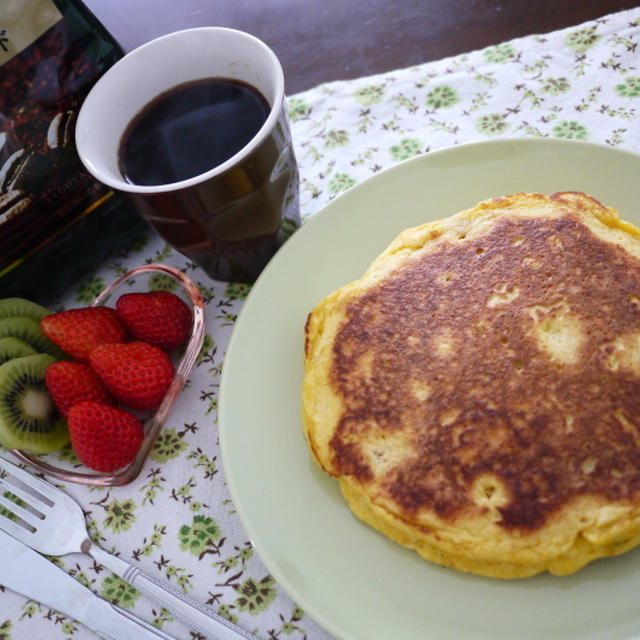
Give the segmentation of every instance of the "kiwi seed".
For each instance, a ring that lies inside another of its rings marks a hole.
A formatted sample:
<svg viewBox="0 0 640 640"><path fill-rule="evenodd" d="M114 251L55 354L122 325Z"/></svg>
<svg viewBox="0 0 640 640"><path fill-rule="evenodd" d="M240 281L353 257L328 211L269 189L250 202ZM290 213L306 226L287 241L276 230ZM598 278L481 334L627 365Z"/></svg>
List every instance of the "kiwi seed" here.
<svg viewBox="0 0 640 640"><path fill-rule="evenodd" d="M19 449L36 454L50 453L60 448L70 440L66 421L59 416L45 383L45 372L48 366L57 360L53 356L41 353L12 359L0 366L0 444L10 449Z"/></svg>

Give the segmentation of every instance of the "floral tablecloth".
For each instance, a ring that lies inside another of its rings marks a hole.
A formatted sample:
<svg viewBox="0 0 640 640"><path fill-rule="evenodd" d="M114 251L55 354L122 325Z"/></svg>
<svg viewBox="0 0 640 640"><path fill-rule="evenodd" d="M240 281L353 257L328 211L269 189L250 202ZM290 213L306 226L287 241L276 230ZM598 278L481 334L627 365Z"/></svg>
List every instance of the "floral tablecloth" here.
<svg viewBox="0 0 640 640"><path fill-rule="evenodd" d="M450 145L499 137L536 136L587 140L640 152L640 7L549 34L521 38L467 54L370 77L325 84L288 98L288 104L301 176L301 212L305 220L350 186L406 158ZM207 304L207 327L204 347L187 385L137 480L125 487L92 489L72 484L65 487L83 506L92 535L101 545L149 573L162 578L263 639L321 640L329 637L276 583L253 549L234 510L225 482L217 435L217 395L227 342L250 286L212 281L198 268L151 233L139 243L107 261L96 273L88 275L56 308L79 306L90 302L103 287L127 269L149 262L161 262L181 268L197 283ZM77 640L96 637L76 621L0 587L0 640L73 638ZM85 555L76 554L56 560L67 572L106 598L126 607L178 638L199 637ZM154 286L168 286L161 276Z"/></svg>

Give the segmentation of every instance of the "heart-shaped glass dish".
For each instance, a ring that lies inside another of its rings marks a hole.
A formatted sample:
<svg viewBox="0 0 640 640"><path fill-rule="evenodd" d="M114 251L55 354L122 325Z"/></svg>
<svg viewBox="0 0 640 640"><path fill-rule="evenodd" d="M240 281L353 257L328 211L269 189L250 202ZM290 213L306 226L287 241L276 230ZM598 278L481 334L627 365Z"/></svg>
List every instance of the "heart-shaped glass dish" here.
<svg viewBox="0 0 640 640"><path fill-rule="evenodd" d="M43 456L37 456L21 450L14 449L10 452L22 462L45 474L56 477L67 482L99 486L114 486L127 484L138 476L149 453L156 437L162 428L189 375L203 344L205 323L204 318L204 302L195 284L179 270L169 266L160 264L149 264L131 270L121 276L99 294L93 302L91 306L102 305L124 293L150 291L149 280L160 275L176 280L180 287L179 291L173 290L191 307L193 323L190 337L181 354L177 356L174 378L163 400L154 414L143 419L145 434L143 442L135 459L128 465L112 473L103 473L93 472L80 464L67 461L57 452ZM52 462L57 456L59 463Z"/></svg>

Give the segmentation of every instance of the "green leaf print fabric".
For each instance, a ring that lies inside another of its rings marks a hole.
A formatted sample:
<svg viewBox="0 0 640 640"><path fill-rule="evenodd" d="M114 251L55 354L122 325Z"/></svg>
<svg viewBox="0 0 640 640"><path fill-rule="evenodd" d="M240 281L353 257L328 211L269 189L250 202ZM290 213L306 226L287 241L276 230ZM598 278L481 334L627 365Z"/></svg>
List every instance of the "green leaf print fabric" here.
<svg viewBox="0 0 640 640"><path fill-rule="evenodd" d="M288 98L288 107L301 177L301 206L305 221L338 195L369 176L410 157L447 146L502 137L529 136L585 140L640 152L640 7L549 34L521 38L462 55L370 77L324 84ZM275 581L254 550L238 518L226 485L217 436L217 396L228 338L251 286L213 282L196 266L151 234L112 258L73 289L57 308L87 305L99 291L126 270L148 262L161 262L181 268L199 287L207 306L205 343L185 389L156 442L140 476L127 487L88 488L77 485L64 486L84 507L91 536L102 546L150 574L161 578L262 639L325 640L330 638ZM0 640L25 640L34 638L86 640L97 637L69 617L0 587ZM97 593L148 620L176 638L198 638L182 624L87 556L76 554L53 561ZM174 283L160 274L152 280L152 288L171 289ZM68 449L59 454L62 459L73 458Z"/></svg>

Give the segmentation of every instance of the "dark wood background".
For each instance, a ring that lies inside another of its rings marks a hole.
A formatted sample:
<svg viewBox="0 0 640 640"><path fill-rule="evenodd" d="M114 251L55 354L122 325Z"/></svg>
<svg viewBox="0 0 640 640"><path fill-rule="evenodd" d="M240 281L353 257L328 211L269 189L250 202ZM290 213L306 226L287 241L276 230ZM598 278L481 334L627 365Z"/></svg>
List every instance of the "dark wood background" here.
<svg viewBox="0 0 640 640"><path fill-rule="evenodd" d="M279 56L285 71L287 94L293 94L329 80L348 79L408 66L478 49L516 37L555 30L640 5L639 0L294 0L85 0L86 4L128 51L158 36L177 30L199 26L226 26L246 31L265 41Z"/></svg>

